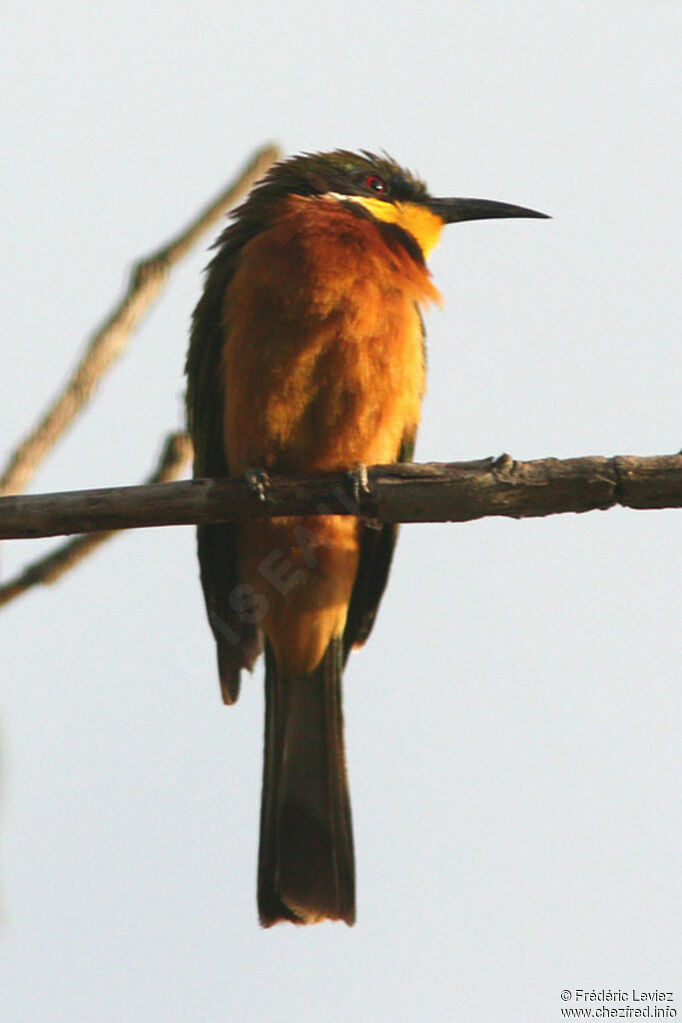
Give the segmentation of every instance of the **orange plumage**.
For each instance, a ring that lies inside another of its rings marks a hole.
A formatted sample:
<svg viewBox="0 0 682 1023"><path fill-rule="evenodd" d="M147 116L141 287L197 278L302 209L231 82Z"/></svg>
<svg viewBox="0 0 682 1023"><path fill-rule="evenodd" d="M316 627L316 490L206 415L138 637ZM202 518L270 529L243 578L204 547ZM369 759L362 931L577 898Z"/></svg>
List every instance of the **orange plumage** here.
<svg viewBox="0 0 682 1023"><path fill-rule="evenodd" d="M440 298L423 264L419 266L399 243L391 244L375 221L359 218L333 198L317 200L290 195L272 213L271 226L244 246L238 268L225 294L222 374L225 394L224 444L231 470L239 473L256 466L280 472L328 471L395 460L406 437L415 436L424 388L423 332L417 304ZM260 521L240 526L238 544L244 579L267 598L269 609L260 625L275 649L278 662L287 673L301 674L315 670L333 636L341 635L357 569L359 534L358 520L340 516L319 518ZM302 581L283 595L257 569L272 550L282 550ZM306 544L302 551L295 532L305 527ZM315 564L311 564L311 545L315 545Z"/></svg>
<svg viewBox="0 0 682 1023"><path fill-rule="evenodd" d="M426 378L420 306L440 299L424 263L446 222L486 217L542 215L521 208L478 200L432 199L425 186L388 158L340 151L297 157L275 166L253 192L222 236L195 314L187 364L189 424L195 447L195 475L239 475L253 469L289 473L339 470L411 458ZM324 919L355 920L354 854L343 736L340 678L350 650L368 638L387 579L396 535L395 527L342 516L321 515L201 526L198 530L199 561L208 616L216 640L222 692L227 704L238 698L241 668L250 668L265 647L266 726L258 878L259 916L266 927L280 920L311 924Z"/></svg>

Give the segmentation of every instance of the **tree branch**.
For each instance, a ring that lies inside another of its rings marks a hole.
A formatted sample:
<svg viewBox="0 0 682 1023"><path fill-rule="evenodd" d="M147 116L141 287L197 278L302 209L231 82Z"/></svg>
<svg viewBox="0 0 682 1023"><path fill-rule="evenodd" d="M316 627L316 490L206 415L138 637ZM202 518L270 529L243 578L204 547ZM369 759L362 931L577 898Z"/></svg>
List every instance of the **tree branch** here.
<svg viewBox="0 0 682 1023"><path fill-rule="evenodd" d="M288 515L355 514L387 522L466 521L488 516L527 517L610 508L617 505L643 509L682 507L682 455L643 457L626 456L553 459L519 462L505 455L471 462L386 465L369 468L366 487L358 473L340 473L292 478L273 477L260 487L245 478L203 479L154 485L93 490L0 499L0 538L23 538L153 526L219 522Z"/></svg>
<svg viewBox="0 0 682 1023"><path fill-rule="evenodd" d="M175 238L133 267L127 292L102 326L93 334L81 359L64 387L32 431L14 451L0 480L0 494L14 494L25 490L40 464L78 413L87 405L102 377L124 350L132 333L162 288L173 265L179 261L204 233L232 208L280 155L277 146L269 145L256 152L236 179L220 192Z"/></svg>
<svg viewBox="0 0 682 1023"><path fill-rule="evenodd" d="M47 555L27 566L16 576L0 586L0 608L36 585L53 583L111 537L117 534L113 531L102 531L80 535L59 545ZM192 446L189 437L183 433L173 433L166 438L158 464L148 479L146 484L154 484L168 482L177 478L188 464L192 454Z"/></svg>

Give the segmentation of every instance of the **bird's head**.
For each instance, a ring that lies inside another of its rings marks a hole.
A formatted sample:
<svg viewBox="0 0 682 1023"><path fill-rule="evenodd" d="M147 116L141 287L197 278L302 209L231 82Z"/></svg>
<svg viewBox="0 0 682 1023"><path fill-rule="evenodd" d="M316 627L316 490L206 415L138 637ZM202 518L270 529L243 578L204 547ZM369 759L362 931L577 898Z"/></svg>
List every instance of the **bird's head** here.
<svg viewBox="0 0 682 1023"><path fill-rule="evenodd" d="M364 150L358 153L342 150L336 150L328 153L302 154L275 164L252 194L250 201L261 207L290 194L308 197L329 197L363 211L374 219L393 224L407 232L417 243L423 256L427 256L437 242L444 225L467 220L519 217L546 218L545 214L526 208L502 202L467 198L436 198L431 196L425 184L386 155L379 156Z"/></svg>

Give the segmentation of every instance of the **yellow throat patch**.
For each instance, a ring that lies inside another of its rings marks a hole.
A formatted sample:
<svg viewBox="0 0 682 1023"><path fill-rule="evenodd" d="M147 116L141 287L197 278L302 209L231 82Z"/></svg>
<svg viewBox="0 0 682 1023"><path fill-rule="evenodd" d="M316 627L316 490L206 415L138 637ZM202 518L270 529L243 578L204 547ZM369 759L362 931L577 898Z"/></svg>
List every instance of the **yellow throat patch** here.
<svg viewBox="0 0 682 1023"><path fill-rule="evenodd" d="M422 205L410 202L398 202L384 201L370 197L351 195L337 196L346 201L357 202L370 212L376 219L395 224L410 234L417 241L426 259L438 241L444 224L440 217Z"/></svg>

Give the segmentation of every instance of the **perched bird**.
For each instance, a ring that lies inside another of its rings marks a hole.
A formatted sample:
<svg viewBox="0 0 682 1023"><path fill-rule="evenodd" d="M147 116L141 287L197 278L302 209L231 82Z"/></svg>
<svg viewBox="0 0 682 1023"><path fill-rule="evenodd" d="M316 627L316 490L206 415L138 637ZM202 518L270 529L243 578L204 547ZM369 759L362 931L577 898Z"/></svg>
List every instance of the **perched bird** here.
<svg viewBox="0 0 682 1023"><path fill-rule="evenodd" d="M387 156L340 151L300 155L274 165L252 192L219 239L194 316L187 363L189 424L195 451L195 476L210 476L350 470L355 466L411 460L425 386L424 332L420 308L440 298L424 263L445 224L472 219L545 216L529 209L488 200L431 198L425 185ZM354 857L342 722L341 676L350 651L368 638L387 579L397 529L348 516L330 515L199 526L198 535L200 571L210 625L215 636L223 700L231 704L238 696L241 668L249 669L265 647L266 722L258 879L258 914L264 927L283 919L307 925L325 919L355 920Z"/></svg>

